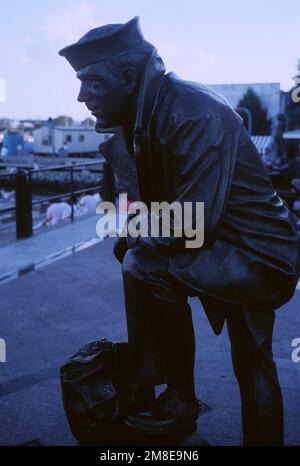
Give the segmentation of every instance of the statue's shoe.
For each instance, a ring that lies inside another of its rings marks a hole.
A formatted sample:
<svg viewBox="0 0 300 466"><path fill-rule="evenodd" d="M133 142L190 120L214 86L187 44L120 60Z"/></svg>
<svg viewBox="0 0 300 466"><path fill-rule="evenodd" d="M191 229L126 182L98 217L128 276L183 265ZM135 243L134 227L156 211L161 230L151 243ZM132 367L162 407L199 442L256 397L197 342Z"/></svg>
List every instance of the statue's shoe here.
<svg viewBox="0 0 300 466"><path fill-rule="evenodd" d="M184 430L189 431L194 431L196 428L196 423L200 410L200 404L198 400L190 401L189 402L181 400L171 391L167 390L161 394L154 402L149 410L138 412L128 415L124 421L127 426L136 430L137 431L152 434L166 434Z"/></svg>
<svg viewBox="0 0 300 466"><path fill-rule="evenodd" d="M119 397L122 401L121 406L121 413L124 417L137 412L146 411L150 409L155 401L155 391L153 387L149 387L151 388L146 388L136 392L128 391L125 392L123 397Z"/></svg>

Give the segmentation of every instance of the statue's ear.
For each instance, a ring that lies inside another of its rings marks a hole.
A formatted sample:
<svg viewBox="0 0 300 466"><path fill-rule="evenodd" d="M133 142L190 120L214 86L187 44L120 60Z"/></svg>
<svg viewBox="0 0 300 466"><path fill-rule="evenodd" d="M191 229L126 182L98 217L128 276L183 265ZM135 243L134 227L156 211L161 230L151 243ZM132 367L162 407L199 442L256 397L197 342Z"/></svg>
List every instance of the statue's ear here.
<svg viewBox="0 0 300 466"><path fill-rule="evenodd" d="M129 94L132 94L134 91L136 87L137 81L136 71L135 68L131 67L126 67L122 72L122 79L124 87L126 88Z"/></svg>

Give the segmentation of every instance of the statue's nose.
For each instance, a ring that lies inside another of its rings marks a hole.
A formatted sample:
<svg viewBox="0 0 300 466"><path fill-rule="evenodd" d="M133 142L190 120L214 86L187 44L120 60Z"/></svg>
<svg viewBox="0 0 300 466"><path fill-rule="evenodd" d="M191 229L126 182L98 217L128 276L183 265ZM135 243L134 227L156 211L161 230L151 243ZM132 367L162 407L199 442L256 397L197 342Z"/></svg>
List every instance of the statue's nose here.
<svg viewBox="0 0 300 466"><path fill-rule="evenodd" d="M80 89L77 99L80 102L85 102L87 100L88 96L86 83L82 83Z"/></svg>

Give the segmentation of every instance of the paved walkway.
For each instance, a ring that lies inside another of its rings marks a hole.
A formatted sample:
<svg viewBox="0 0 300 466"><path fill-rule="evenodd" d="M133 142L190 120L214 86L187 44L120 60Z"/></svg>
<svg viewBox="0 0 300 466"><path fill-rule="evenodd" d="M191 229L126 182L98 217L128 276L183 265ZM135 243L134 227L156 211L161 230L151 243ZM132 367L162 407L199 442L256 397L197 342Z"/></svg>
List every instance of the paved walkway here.
<svg viewBox="0 0 300 466"><path fill-rule="evenodd" d="M33 236L29 238L20 240L12 240L7 245L0 247L0 285L8 281L33 270L48 264L53 261L69 255L73 253L81 250L103 240L97 234L96 229L96 225L101 216L99 214L75 219L74 223L67 223L53 227L44 227L34 232ZM124 214L119 218L125 220ZM10 235L14 234L11 230Z"/></svg>
<svg viewBox="0 0 300 466"><path fill-rule="evenodd" d="M99 215L94 215L77 220L73 223L65 224L48 228L42 227L40 231L36 233L30 238L15 241L7 245L0 248L0 282L18 271L27 269L34 264L38 264L46 259L50 260L52 256L65 253L71 248L97 237L96 230L96 225Z"/></svg>
<svg viewBox="0 0 300 466"><path fill-rule="evenodd" d="M106 337L115 341L126 341L126 326L120 266L112 254L113 239L106 239L98 244L2 285L0 289L1 315L0 338L5 339L7 363L0 363L0 445L16 444L38 439L44 445L75 445L76 441L72 436L65 418L60 394L59 369L66 359L88 341ZM200 415L198 426L199 433L213 445L239 445L241 440L240 404L238 388L233 376L226 328L221 336L215 337L197 299L191 299L197 343L196 379L198 397L212 409ZM284 396L286 444L300 445L300 363L291 362L292 340L300 337L299 290L293 300L278 313L274 337L274 353L277 363ZM16 247L14 261L26 263L25 252ZM86 224L86 229L93 238L95 223L91 217ZM61 234L57 238L59 248L67 246ZM45 251L52 247L45 236ZM69 231L76 234L71 224ZM84 240L88 239L89 235L83 234ZM13 266L17 263L8 258Z"/></svg>

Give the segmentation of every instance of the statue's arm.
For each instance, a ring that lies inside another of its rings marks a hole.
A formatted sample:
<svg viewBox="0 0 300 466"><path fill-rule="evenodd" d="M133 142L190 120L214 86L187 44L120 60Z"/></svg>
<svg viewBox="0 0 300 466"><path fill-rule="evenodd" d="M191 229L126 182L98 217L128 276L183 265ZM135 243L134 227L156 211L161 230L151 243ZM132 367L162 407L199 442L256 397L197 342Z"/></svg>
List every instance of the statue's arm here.
<svg viewBox="0 0 300 466"><path fill-rule="evenodd" d="M176 126L169 130L169 138L166 144L172 164L173 190L172 201L180 203L183 212L186 208L184 203L188 203L191 214L189 222L193 230L200 225L198 215L200 211L196 203L204 203L205 222L204 227L204 247L210 244L214 235L220 208L218 204L221 189L224 184L222 169L221 158L223 154L223 129L222 120L217 116L208 114L200 118L185 118L177 122ZM186 229L182 228L180 238L174 235L175 229L172 220L170 237L157 236L138 237L138 244L157 250L182 251L186 248L186 241L190 239L185 234ZM150 213L147 224L151 225ZM181 226L184 227L184 221Z"/></svg>

